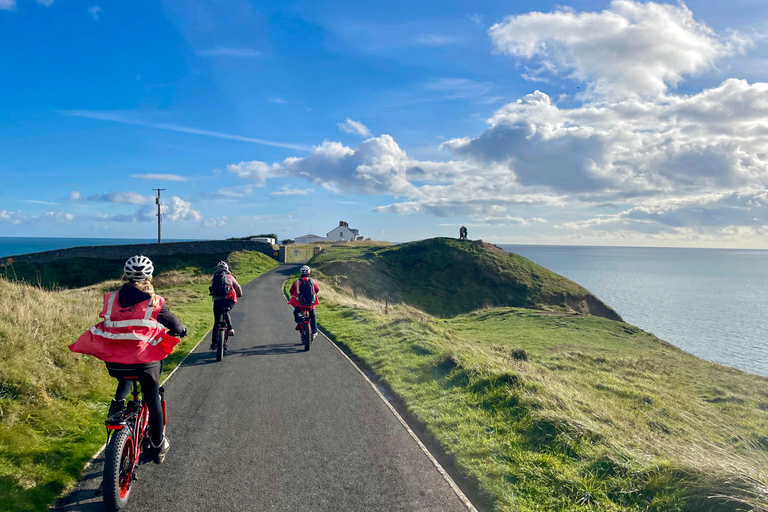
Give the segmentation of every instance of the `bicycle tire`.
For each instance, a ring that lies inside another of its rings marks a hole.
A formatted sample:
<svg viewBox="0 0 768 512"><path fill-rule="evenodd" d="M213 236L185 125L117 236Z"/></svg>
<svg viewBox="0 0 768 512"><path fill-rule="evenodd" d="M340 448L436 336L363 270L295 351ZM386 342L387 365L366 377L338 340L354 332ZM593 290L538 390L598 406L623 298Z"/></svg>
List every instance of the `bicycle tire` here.
<svg viewBox="0 0 768 512"><path fill-rule="evenodd" d="M311 335L311 329L309 324L305 323L302 332L302 340L304 344L304 351L310 351Z"/></svg>
<svg viewBox="0 0 768 512"><path fill-rule="evenodd" d="M224 353L224 348L226 331L223 329L219 329L217 336L216 359L217 362L222 361Z"/></svg>
<svg viewBox="0 0 768 512"><path fill-rule="evenodd" d="M116 512L122 510L126 506L130 496L132 475L135 468L134 459L134 439L127 426L115 432L112 437L106 449L105 455L103 481L103 498L105 507L108 512Z"/></svg>

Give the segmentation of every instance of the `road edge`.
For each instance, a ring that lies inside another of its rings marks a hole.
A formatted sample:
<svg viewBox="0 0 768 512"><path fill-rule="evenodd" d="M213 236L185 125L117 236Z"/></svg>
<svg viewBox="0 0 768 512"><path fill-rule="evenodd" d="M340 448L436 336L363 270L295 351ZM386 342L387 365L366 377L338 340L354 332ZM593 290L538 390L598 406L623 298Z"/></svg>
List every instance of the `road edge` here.
<svg viewBox="0 0 768 512"><path fill-rule="evenodd" d="M406 431L419 447L467 509L469 512L479 512L439 462L422 442L408 424L381 392L376 385L342 349L328 336L318 327L318 331L355 369L365 380L390 411L397 419ZM288 300L285 296L285 283L281 287L281 293L287 305Z"/></svg>

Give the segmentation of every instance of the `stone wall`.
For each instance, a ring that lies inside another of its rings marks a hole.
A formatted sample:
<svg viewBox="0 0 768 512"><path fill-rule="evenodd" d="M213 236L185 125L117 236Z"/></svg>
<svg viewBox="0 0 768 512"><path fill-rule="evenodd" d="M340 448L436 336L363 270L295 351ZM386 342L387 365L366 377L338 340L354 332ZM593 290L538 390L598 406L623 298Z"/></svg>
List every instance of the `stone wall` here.
<svg viewBox="0 0 768 512"><path fill-rule="evenodd" d="M276 259L277 248L263 242L219 240L215 241L173 242L159 244L155 243L122 245L96 246L85 246L26 254L0 258L0 265L12 262L41 263L48 263L62 259L79 258L119 260L125 260L134 255L141 254L149 257L158 256L170 256L180 254L212 254L245 250L256 251L260 252Z"/></svg>

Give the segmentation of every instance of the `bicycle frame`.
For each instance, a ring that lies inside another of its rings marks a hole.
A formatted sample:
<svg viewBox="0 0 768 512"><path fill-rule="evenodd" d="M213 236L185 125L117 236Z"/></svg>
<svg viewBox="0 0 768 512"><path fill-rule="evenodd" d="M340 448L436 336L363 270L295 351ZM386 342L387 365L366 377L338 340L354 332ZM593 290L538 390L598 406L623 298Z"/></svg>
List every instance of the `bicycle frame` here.
<svg viewBox="0 0 768 512"><path fill-rule="evenodd" d="M107 444L109 444L111 434L121 429L129 429L133 442L131 458L131 466L125 477L121 476L121 496L123 498L135 477L135 471L139 463L141 454L149 443L149 410L144 400L139 398L139 384L135 378L127 378L134 381L132 391L133 399L126 404L126 411L120 420L106 420L105 422L108 433L107 438ZM166 403L164 395L164 388L160 386L160 395L163 418L163 431L167 422ZM122 492L124 483L125 493Z"/></svg>

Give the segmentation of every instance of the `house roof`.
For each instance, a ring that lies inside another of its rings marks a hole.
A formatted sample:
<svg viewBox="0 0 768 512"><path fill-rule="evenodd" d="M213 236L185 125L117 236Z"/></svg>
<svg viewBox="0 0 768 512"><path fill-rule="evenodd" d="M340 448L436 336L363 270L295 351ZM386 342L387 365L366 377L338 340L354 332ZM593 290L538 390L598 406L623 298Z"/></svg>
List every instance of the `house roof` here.
<svg viewBox="0 0 768 512"><path fill-rule="evenodd" d="M310 237L321 238L325 238L323 237L318 235L312 234L306 234L308 235L303 235L295 238L305 238Z"/></svg>

